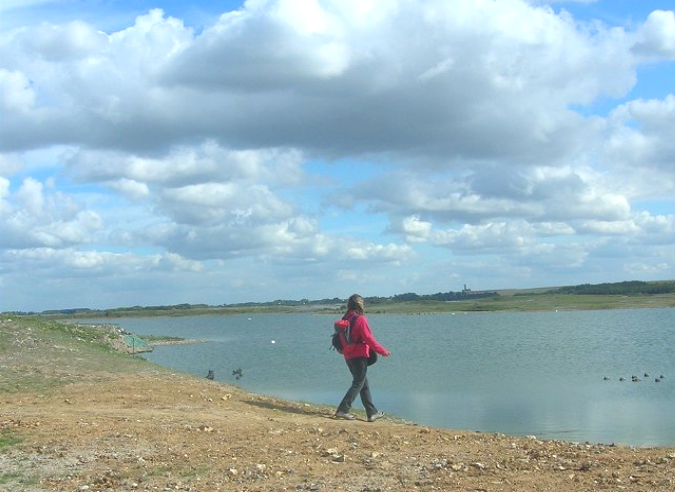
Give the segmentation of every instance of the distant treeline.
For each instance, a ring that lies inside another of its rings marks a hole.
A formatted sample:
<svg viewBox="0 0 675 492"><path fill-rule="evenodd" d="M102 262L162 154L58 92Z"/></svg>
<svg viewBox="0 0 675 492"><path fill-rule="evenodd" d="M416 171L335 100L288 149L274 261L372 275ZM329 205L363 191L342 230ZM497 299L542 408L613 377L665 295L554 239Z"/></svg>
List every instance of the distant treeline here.
<svg viewBox="0 0 675 492"><path fill-rule="evenodd" d="M97 314L103 311L135 311L145 312L166 311L188 310L201 309L207 309L211 306L204 304L192 304L182 303L184 304L171 305L149 306L136 306L103 310L99 310L87 308L73 308L58 310L47 310L42 312L41 314L49 315L54 314L72 315L81 314ZM33 313L22 313L25 314L35 314Z"/></svg>
<svg viewBox="0 0 675 492"><path fill-rule="evenodd" d="M337 298L314 300L303 299L299 300L287 300L279 299L267 302L252 302L232 304L226 304L222 307L262 307L285 306L294 307L306 305L328 305L344 303L347 301L342 299L335 297Z"/></svg>
<svg viewBox="0 0 675 492"><path fill-rule="evenodd" d="M192 314L221 312L246 312L253 309L262 310L305 307L324 309L344 309L348 300L335 297L316 300L303 299L299 300L277 300L266 302L253 302L217 305L197 304L185 304L153 306L136 306L99 310L87 308L76 308L44 311L38 314L79 317L92 316L109 316L114 317L135 314L145 315L172 314ZM627 281L618 283L586 284L553 289L543 293L561 295L569 294L582 295L651 295L675 293L675 281L648 282L638 281ZM408 293L385 297L365 297L366 302L370 305L376 305L426 301L441 302L474 300L500 297L500 293L493 291L474 291L466 289L460 292L450 292L427 295ZM532 291L525 291L514 295L533 295ZM33 312L13 312L13 314L37 314Z"/></svg>
<svg viewBox="0 0 675 492"><path fill-rule="evenodd" d="M456 292L439 293L428 295L420 295L413 293L400 294L387 298L373 298L369 299L371 303L384 302L403 302L426 301L435 301L440 302L459 301L484 298L499 297L498 292L488 292L476 291L476 292L465 290L466 291Z"/></svg>
<svg viewBox="0 0 675 492"><path fill-rule="evenodd" d="M123 307L101 310L86 308L73 308L58 310L49 310L38 313L44 315L54 315L80 317L91 316L119 317L132 314L149 315L171 314L204 312L241 310L278 308L317 307L333 307L337 309L344 309L348 300L335 297L316 300L303 299L299 300L280 299L266 302L252 302L216 305L198 304L180 304L172 305ZM499 297L498 292L485 292L465 290L461 292L438 293L430 295L420 295L413 293L408 293L387 297L364 297L367 304L374 305L388 303L394 303L424 301L436 301L444 302ZM16 314L37 314L35 313L17 312Z"/></svg>
<svg viewBox="0 0 675 492"><path fill-rule="evenodd" d="M461 292L456 292L438 293L430 295L420 295L413 293L408 293L396 295L388 297L364 297L365 302L369 304L374 304L421 301L455 301L495 297L500 295L496 292L483 292L466 290ZM288 307L309 306L338 306L342 307L346 306L347 300L335 297L316 300L303 299L299 300L285 300L279 299L268 302L253 302L223 305L219 307L243 308L258 307L273 307L284 306Z"/></svg>
<svg viewBox="0 0 675 492"><path fill-rule="evenodd" d="M593 285L589 284L585 284L555 289L548 292L554 294L598 295L647 295L666 294L675 292L675 281L654 282L632 281L625 281L617 283L606 283Z"/></svg>

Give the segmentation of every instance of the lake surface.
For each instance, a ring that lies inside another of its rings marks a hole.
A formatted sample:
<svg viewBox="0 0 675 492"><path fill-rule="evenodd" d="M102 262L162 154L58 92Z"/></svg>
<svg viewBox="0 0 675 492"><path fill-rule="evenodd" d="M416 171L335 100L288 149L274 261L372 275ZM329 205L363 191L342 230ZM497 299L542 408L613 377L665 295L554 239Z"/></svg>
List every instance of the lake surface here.
<svg viewBox="0 0 675 492"><path fill-rule="evenodd" d="M369 379L375 404L385 412L423 425L583 442L628 444L638 446L675 446L675 309L641 309L631 310L409 315L366 314L376 338L394 354L369 368ZM341 356L329 348L334 316L307 314L132 318L114 319L114 323L139 335L163 335L206 340L210 343L159 347L143 357L160 365L201 376L213 369L217 381L236 384L249 391L289 399L337 406L352 380ZM231 372L241 368L243 376L237 380ZM355 409L363 408L357 398ZM638 375L639 383L630 379Z"/></svg>

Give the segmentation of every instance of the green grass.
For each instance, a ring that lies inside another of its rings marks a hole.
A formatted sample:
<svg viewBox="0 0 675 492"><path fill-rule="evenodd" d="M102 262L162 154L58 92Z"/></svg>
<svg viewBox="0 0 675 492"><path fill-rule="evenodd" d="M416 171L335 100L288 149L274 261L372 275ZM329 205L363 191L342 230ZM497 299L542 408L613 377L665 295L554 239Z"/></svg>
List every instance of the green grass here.
<svg viewBox="0 0 675 492"><path fill-rule="evenodd" d="M23 474L17 473L0 473L0 485L4 485L21 483L26 485L26 483Z"/></svg>
<svg viewBox="0 0 675 492"><path fill-rule="evenodd" d="M22 442L21 438L14 433L6 430L0 431L0 451L18 444Z"/></svg>
<svg viewBox="0 0 675 492"><path fill-rule="evenodd" d="M119 339L119 335L108 328L64 323L37 316L28 317L8 316L0 316L0 392L43 391L86 378L125 372L138 372L153 366L145 360L114 349L109 342Z"/></svg>
<svg viewBox="0 0 675 492"><path fill-rule="evenodd" d="M22 438L13 432L6 430L0 431L0 453L10 448L18 445L22 443ZM14 484L21 483L25 485L28 479L24 475L24 474L17 471L13 471L9 472L0 472L0 485Z"/></svg>
<svg viewBox="0 0 675 492"><path fill-rule="evenodd" d="M179 472L179 476L184 480L193 479L203 476L207 476L210 469L202 467L198 468L194 468L190 467L190 468Z"/></svg>
<svg viewBox="0 0 675 492"><path fill-rule="evenodd" d="M170 336L150 335L144 335L142 339L151 344L153 343L172 342L180 342L185 340L185 338L179 337Z"/></svg>

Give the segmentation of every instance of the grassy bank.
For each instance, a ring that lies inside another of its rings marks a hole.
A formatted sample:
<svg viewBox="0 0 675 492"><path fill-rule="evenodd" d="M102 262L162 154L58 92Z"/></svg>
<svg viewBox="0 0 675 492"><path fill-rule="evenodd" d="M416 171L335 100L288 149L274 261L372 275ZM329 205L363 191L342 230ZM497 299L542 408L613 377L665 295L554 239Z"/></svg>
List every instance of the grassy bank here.
<svg viewBox="0 0 675 492"><path fill-rule="evenodd" d="M92 326L66 323L35 316L28 317L2 316L0 320L0 393L7 392L44 391L89 378L94 379L108 377L115 374L141 372L148 369L152 366L142 358L132 356L122 350L124 343L114 326Z"/></svg>

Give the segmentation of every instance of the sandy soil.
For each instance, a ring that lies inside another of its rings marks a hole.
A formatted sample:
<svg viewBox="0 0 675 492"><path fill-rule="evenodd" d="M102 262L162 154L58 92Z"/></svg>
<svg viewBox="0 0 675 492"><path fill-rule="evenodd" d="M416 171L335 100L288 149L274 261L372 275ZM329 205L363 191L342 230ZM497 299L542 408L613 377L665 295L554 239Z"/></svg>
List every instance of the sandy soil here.
<svg viewBox="0 0 675 492"><path fill-rule="evenodd" d="M298 490L393 491L426 490L491 491L582 491L586 490L675 491L675 449L637 449L569 443L419 427L384 419L376 422L332 420L330 410L253 395L216 383L184 376L159 373L155 375L123 376L109 380L69 385L58 394L11 395L2 397L0 428L18 432L24 440L20 447L14 446L0 455L0 469L23 477L24 484L2 485L1 490L80 491L90 490L269 491Z"/></svg>
<svg viewBox="0 0 675 492"><path fill-rule="evenodd" d="M266 491L343 491L366 492L405 491L642 491L673 492L675 488L675 448L634 449L627 447L547 441L501 435L427 428L387 418L374 422L333 420L333 410L246 393L238 388L151 367L140 372L94 373L67 385L46 391L13 391L0 394L0 491Z"/></svg>

